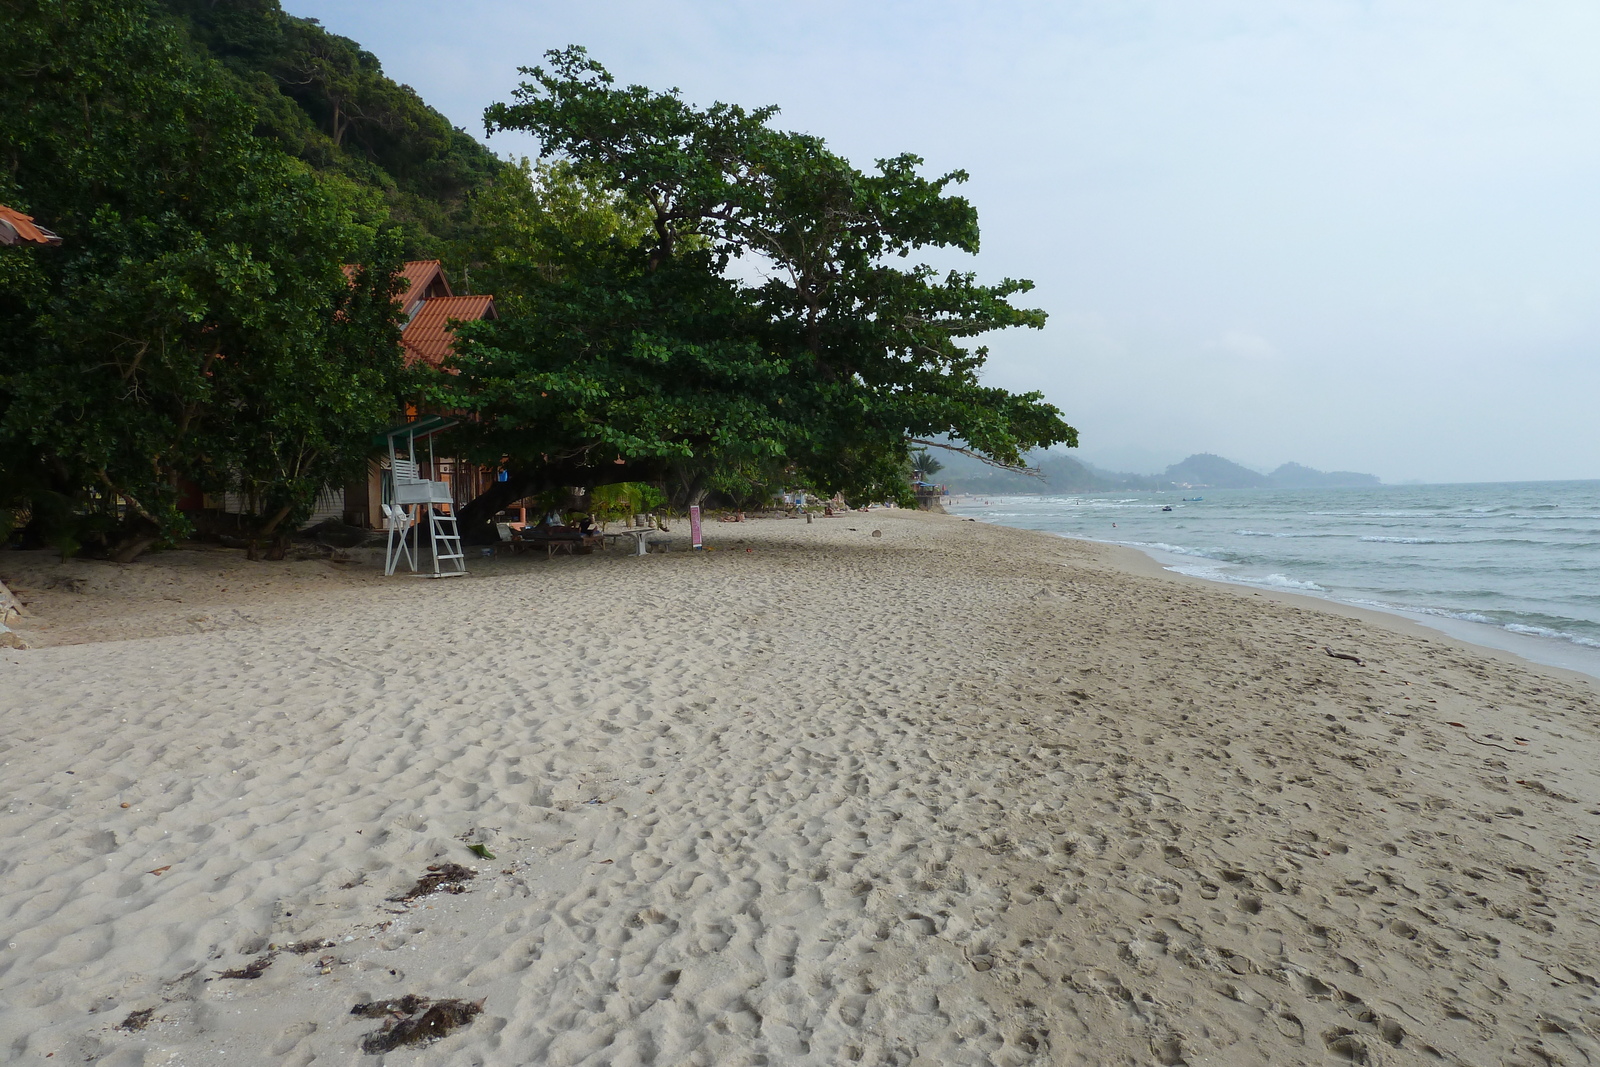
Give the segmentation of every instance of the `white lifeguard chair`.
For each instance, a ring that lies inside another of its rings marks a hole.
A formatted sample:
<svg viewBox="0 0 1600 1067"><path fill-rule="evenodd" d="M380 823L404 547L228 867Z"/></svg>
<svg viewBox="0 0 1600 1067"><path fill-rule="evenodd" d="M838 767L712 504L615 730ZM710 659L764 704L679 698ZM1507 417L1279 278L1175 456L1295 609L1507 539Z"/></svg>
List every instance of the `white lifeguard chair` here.
<svg viewBox="0 0 1600 1067"><path fill-rule="evenodd" d="M413 572L417 573L422 521L425 514L432 551L433 577L440 578L466 574L464 555L449 482L420 478L419 441L427 440L429 471L434 472L437 468L433 453L433 436L457 424L455 420L429 415L386 432L394 502L384 508L389 526L389 544L386 556L386 575L392 575L402 557L408 561ZM407 541L412 528L418 529L417 543L413 548ZM439 509L441 505L450 509L442 514Z"/></svg>

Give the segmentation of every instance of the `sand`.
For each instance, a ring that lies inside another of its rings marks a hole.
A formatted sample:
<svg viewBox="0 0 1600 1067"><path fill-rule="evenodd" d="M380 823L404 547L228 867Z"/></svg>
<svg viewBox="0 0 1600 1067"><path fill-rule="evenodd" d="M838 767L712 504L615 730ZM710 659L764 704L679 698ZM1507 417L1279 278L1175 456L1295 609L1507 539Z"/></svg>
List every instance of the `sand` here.
<svg viewBox="0 0 1600 1067"><path fill-rule="evenodd" d="M224 550L176 553L124 568L0 554L0 573L28 606L15 628L35 648L1 649L0 1060L114 1065L313 1064L1579 1064L1600 1059L1600 701L1588 683L1375 621L1142 572L1117 550L938 516L878 511L812 523L770 520L707 528L713 553L473 561L472 577L435 583L315 560L253 565ZM382 1021L349 1014L354 1004L408 994L483 1003L468 1024L420 1051L360 1052ZM475 868L462 890L401 900L429 865Z"/></svg>

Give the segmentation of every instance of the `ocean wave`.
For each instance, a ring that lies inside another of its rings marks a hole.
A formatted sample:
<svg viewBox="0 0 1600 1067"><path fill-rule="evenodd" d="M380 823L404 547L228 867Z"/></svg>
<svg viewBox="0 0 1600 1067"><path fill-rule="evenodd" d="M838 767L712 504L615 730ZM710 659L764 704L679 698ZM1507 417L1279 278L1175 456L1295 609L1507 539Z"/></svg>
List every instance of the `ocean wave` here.
<svg viewBox="0 0 1600 1067"><path fill-rule="evenodd" d="M1426 607L1404 606L1368 599L1352 598L1346 602L1356 605L1385 611L1444 618L1491 626L1517 634L1565 641L1585 647L1600 649L1600 641L1560 629L1499 620L1478 612Z"/></svg>
<svg viewBox="0 0 1600 1067"><path fill-rule="evenodd" d="M1565 640L1582 646L1600 649L1600 641L1574 634L1567 631L1516 623L1504 623L1502 628L1515 633Z"/></svg>
<svg viewBox="0 0 1600 1067"><path fill-rule="evenodd" d="M1242 529L1233 531L1236 535L1243 536L1269 537L1276 538L1305 538L1339 536L1338 534L1325 532L1278 532Z"/></svg>
<svg viewBox="0 0 1600 1067"><path fill-rule="evenodd" d="M1222 550L1214 549L1208 550L1157 542L1115 541L1114 543L1136 548L1149 549L1180 555L1193 556L1221 561L1228 561L1228 556L1216 554Z"/></svg>
<svg viewBox="0 0 1600 1067"><path fill-rule="evenodd" d="M1454 543L1435 539L1412 537L1380 536L1362 536L1359 540L1363 542L1382 543L1409 544L1419 545L1424 544L1437 544Z"/></svg>
<svg viewBox="0 0 1600 1067"><path fill-rule="evenodd" d="M1425 608L1400 608L1395 610L1413 611L1420 614L1490 625L1498 625L1496 620L1476 612L1464 611L1455 611L1444 609L1423 607Z"/></svg>
<svg viewBox="0 0 1600 1067"><path fill-rule="evenodd" d="M1166 567L1171 571L1193 577L1231 584L1238 584L1261 588L1273 588L1297 591L1326 593L1328 589L1311 581L1296 580L1282 574L1270 574L1264 577L1258 577L1225 572L1215 567L1177 565Z"/></svg>
<svg viewBox="0 0 1600 1067"><path fill-rule="evenodd" d="M1271 574L1262 579L1246 578L1239 579L1251 584L1261 584L1279 588L1314 591L1326 591L1325 587L1321 586L1314 582L1296 580L1281 574Z"/></svg>

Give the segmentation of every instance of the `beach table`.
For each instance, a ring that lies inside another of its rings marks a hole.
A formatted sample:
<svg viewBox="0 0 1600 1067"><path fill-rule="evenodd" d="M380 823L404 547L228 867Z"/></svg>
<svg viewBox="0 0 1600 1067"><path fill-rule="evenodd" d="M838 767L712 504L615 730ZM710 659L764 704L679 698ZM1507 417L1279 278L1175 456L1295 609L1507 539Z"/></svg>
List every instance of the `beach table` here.
<svg viewBox="0 0 1600 1067"><path fill-rule="evenodd" d="M616 532L614 536L618 538L631 536L635 538L634 551L629 554L640 556L647 555L647 537L654 532L649 526L636 529L625 529Z"/></svg>

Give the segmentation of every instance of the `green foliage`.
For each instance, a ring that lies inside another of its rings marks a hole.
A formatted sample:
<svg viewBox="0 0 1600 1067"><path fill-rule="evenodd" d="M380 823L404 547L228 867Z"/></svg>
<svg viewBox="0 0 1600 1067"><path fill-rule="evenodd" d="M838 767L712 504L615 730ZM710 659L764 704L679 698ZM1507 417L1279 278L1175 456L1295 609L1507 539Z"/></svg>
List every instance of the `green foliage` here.
<svg viewBox="0 0 1600 1067"><path fill-rule="evenodd" d="M469 234L459 244L454 258L468 267L479 291L495 293L501 315L511 317L530 313L531 293L580 274L590 265L641 245L651 229L647 214L592 178L584 178L569 163L541 161L536 166L524 158L515 166L508 166L474 196Z"/></svg>
<svg viewBox="0 0 1600 1067"><path fill-rule="evenodd" d="M514 101L487 109L487 128L529 130L567 167L592 204L614 205L621 220L581 244L552 236L549 225L483 229L519 243L527 262L560 266L506 274L518 315L467 329L459 376L441 385L435 399L479 413L479 444L486 453L582 460L597 472L609 461L678 468L692 496L718 479L748 485L756 467L790 464L808 484L865 498L905 497L908 440L942 435L1011 465L1030 447L1076 441L1076 432L1037 394L1016 395L980 385L986 349L965 347L966 339L1010 326L1040 327L1045 316L1009 302L1032 284L1013 280L983 286L970 274L894 264L925 248L978 249L977 212L948 189L966 178L961 171L926 179L911 154L879 161L873 173L859 171L815 137L772 129L773 108L750 111L722 103L698 111L675 94L621 87L580 48L548 53L549 68L529 68Z"/></svg>
<svg viewBox="0 0 1600 1067"><path fill-rule="evenodd" d="M73 539L106 538L113 553L131 554L187 528L177 505L183 481L244 491L260 502L258 533L283 534L307 511L318 489L363 459L370 435L397 406L401 378L392 301L397 248L358 216L351 187L321 182L309 169L253 136L254 114L219 67L201 58L141 0L26 0L0 46L0 90L7 102L0 168L14 184L0 198L42 215L66 239L59 249L4 249L0 311L9 325L0 342L0 504L23 502ZM350 283L340 267L346 260L376 263ZM120 540L104 529L121 516Z"/></svg>
<svg viewBox="0 0 1600 1067"><path fill-rule="evenodd" d="M450 258L455 243L470 234L469 195L505 168L491 152L422 101L415 91L385 76L378 58L350 39L326 31L314 20L285 15L277 0L159 0L163 8L183 20L194 49L219 60L255 113L256 132L326 174L336 174L378 193L386 215L404 230L402 253L409 257Z"/></svg>
<svg viewBox="0 0 1600 1067"><path fill-rule="evenodd" d="M666 497L659 489L646 483L614 483L593 487L589 492L589 503L591 511L597 521L605 523L654 512L666 503Z"/></svg>
<svg viewBox="0 0 1600 1067"><path fill-rule="evenodd" d="M912 467L914 472L919 472L925 480L943 470L945 465L926 448L911 451L910 458Z"/></svg>

